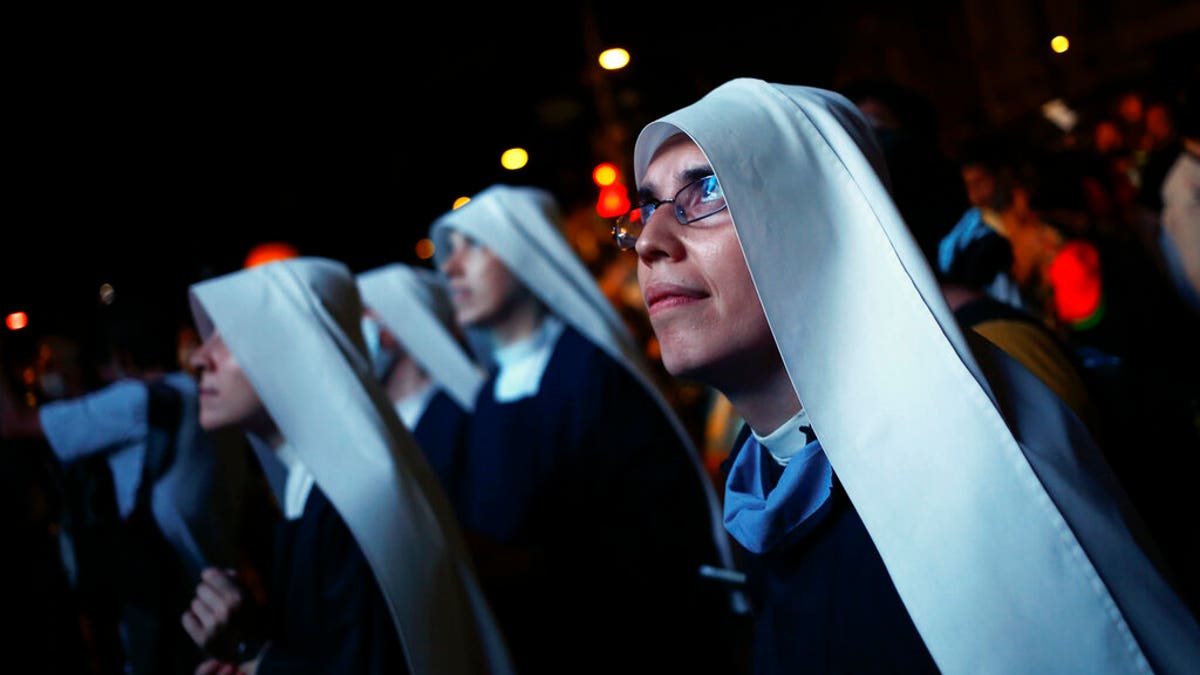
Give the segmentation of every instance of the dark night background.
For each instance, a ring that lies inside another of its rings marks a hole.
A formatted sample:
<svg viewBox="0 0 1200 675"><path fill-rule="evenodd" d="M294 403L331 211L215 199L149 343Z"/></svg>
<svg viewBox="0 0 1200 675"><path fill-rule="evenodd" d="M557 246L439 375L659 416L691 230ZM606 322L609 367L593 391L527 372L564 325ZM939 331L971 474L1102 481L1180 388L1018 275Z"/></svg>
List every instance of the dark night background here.
<svg viewBox="0 0 1200 675"><path fill-rule="evenodd" d="M288 241L303 253L342 259L356 272L393 261L416 263L414 244L455 199L499 182L542 185L556 193L567 209L587 208L595 198L590 169L604 158L623 164L642 125L737 75L834 88L866 76L888 77L925 94L937 109L945 152L981 129L1028 124L1041 103L1058 95L1079 106L1098 105L1125 87L1164 88L1195 68L1200 34L1200 2L1143 1L987 3L963 0L902 7L883 2L789 3L745 2L722 6L683 3L493 4L479 8L431 2L377 13L347 9L211 10L46 10L38 17L10 17L6 31L11 46L5 82L7 205L1 240L0 312L26 311L32 333L68 331L95 311L100 283L149 299L166 312L184 313L186 284L238 268L252 245L270 240ZM605 74L594 65L599 49L623 45L633 56L627 69ZM530 150L530 164L516 174L499 167L500 152L516 144ZM1072 36L1072 52L1055 56L1047 44L1057 32Z"/></svg>

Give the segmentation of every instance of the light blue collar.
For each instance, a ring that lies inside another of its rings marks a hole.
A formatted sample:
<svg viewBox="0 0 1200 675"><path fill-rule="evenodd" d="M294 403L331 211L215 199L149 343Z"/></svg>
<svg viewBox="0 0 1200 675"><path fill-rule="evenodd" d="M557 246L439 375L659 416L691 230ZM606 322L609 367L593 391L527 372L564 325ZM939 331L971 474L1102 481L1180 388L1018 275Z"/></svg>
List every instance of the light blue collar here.
<svg viewBox="0 0 1200 675"><path fill-rule="evenodd" d="M800 535L821 519L830 500L833 476L832 469L818 440L813 440L792 456L775 486L771 487L771 473L780 470L768 453L751 435L744 444L733 465L726 483L724 521L727 531L748 550L756 554L766 553L784 541Z"/></svg>

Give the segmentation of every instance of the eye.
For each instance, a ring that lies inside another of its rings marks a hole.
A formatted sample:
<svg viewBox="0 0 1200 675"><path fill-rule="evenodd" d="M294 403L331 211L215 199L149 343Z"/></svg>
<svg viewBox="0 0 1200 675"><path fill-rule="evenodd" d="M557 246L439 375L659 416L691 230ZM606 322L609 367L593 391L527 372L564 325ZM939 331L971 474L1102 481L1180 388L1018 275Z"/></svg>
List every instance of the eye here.
<svg viewBox="0 0 1200 675"><path fill-rule="evenodd" d="M723 191L714 174L700 180L701 203L707 203L724 199Z"/></svg>

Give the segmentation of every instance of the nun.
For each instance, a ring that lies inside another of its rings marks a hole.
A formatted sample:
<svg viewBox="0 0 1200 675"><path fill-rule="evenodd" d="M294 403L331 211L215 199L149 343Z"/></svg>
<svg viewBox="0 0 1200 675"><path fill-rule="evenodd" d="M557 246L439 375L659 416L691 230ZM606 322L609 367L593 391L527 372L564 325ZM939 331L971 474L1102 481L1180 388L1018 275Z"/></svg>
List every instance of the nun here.
<svg viewBox="0 0 1200 675"><path fill-rule="evenodd" d="M993 345L958 328L928 265L890 197L883 157L864 116L846 98L826 90L738 78L643 128L635 144L634 169L641 203L613 225L618 245L636 252L641 290L669 372L711 384L727 396L747 423L731 454L725 489L724 524L746 554L755 621L754 672L1185 673L1200 664L1200 629L1154 560L1140 523L1080 420L1041 381Z"/></svg>
<svg viewBox="0 0 1200 675"><path fill-rule="evenodd" d="M341 262L304 256L253 267L192 285L190 295L194 318L204 341L191 358L200 372L200 424L207 429L237 427L254 442L268 446L288 471L281 505L286 518L277 534L265 610L254 613L254 596L227 571L207 568L191 606L182 619L185 631L213 657L200 667L203 672L224 672L236 666L247 672L460 673L510 673L507 652L483 600L450 509L433 474L379 386L373 380L360 327L363 309L354 277Z"/></svg>
<svg viewBox="0 0 1200 675"><path fill-rule="evenodd" d="M458 321L489 371L476 401L457 512L471 541L482 581L513 652L515 666L524 674L725 670L735 657L728 623L737 619L734 593L702 575L702 569L731 569L730 544L721 529L714 485L699 460L687 432L655 385L630 331L562 235L557 201L541 188L498 184L481 191L463 206L438 218L430 227L439 271L447 278Z"/></svg>
<svg viewBox="0 0 1200 675"><path fill-rule="evenodd" d="M357 280L366 309L363 321L363 330L377 379L381 383L401 420L411 432L448 494L457 494L471 413L483 376L459 340L453 309L445 281L436 271L393 263L359 274Z"/></svg>

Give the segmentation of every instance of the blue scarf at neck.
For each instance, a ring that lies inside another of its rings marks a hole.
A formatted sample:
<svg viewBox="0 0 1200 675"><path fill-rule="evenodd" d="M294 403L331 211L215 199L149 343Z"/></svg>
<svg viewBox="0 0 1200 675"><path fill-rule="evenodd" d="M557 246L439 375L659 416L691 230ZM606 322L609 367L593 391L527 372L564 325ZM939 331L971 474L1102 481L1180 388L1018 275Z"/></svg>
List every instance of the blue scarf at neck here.
<svg viewBox="0 0 1200 675"><path fill-rule="evenodd" d="M727 531L750 552L761 555L786 541L792 541L820 521L830 500L833 481L832 469L818 440L811 441L792 457L775 484L773 477L779 468L767 450L753 436L749 436L735 460L726 483L724 521Z"/></svg>

